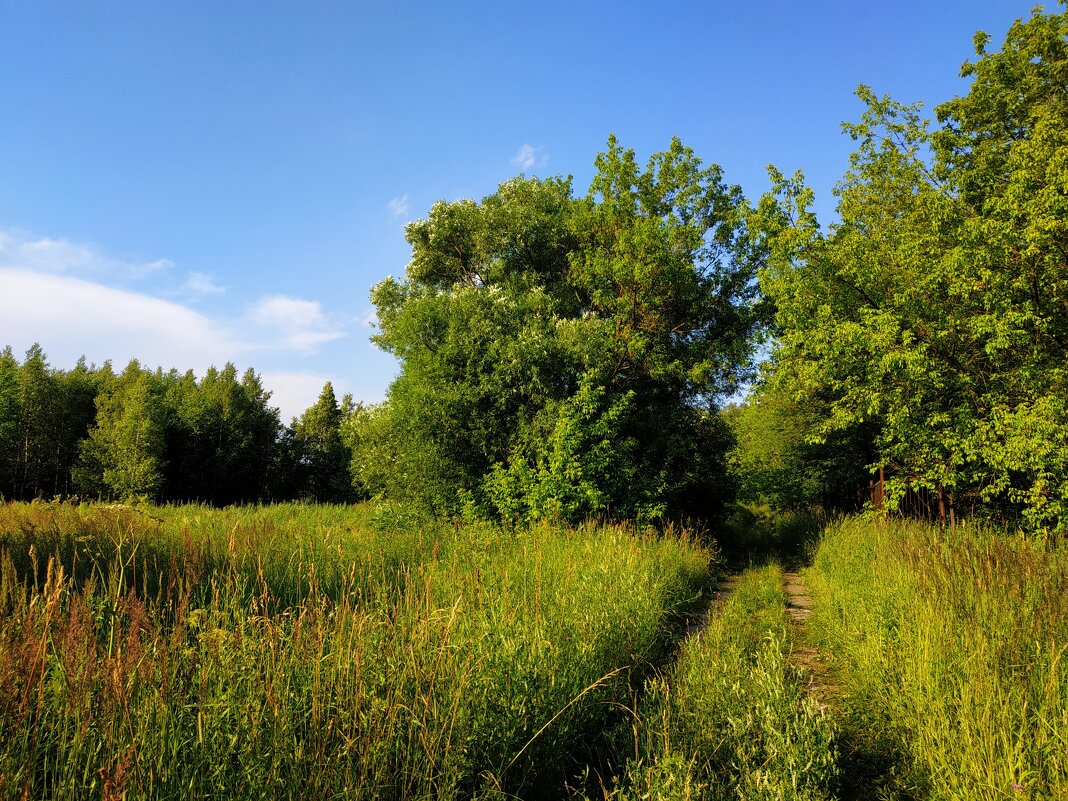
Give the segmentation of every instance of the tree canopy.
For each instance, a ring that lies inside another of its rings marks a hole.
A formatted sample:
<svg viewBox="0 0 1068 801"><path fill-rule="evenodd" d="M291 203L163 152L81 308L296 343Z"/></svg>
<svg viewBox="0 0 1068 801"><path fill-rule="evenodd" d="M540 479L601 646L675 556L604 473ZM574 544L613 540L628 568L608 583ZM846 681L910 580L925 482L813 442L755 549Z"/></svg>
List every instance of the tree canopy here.
<svg viewBox="0 0 1068 801"><path fill-rule="evenodd" d="M939 515L984 512L1050 532L1068 529L1068 14L1035 12L1012 25L999 51L977 33L967 93L935 107L934 116L861 86L864 115L843 127L857 147L837 188L837 220L821 228L803 177L770 170L775 189L753 205L677 139L643 163L611 137L587 192L576 195L570 177L513 178L482 200L441 201L405 229L412 255L403 278L389 277L373 287L378 346L399 359L401 370L381 405L339 403L329 383L311 408L285 428L255 372L212 368L201 377L131 364L117 376L109 364L54 371L36 345L20 365L9 348L0 353L0 491L6 498L81 494L230 503L276 497L341 501L378 495L415 500L437 511L503 518L514 522L608 516L646 521L686 518L714 521L737 488L741 500L784 508L814 503L848 508L875 471L886 477L889 506L906 496L936 499ZM733 394L754 379L754 348L770 332L770 355L744 403Z"/></svg>
<svg viewBox="0 0 1068 801"><path fill-rule="evenodd" d="M347 397L340 408L328 383L317 402L294 422L292 429L282 426L258 375L251 369L239 375L233 364L208 369L199 380L192 372L150 370L133 360L117 376L108 362L98 368L80 360L72 371L52 368L40 346L33 345L20 365L9 347L0 352L0 497L14 499L67 497L146 498L161 501L197 501L216 505L284 499L343 501L353 498L349 449L341 439L341 423L355 412Z"/></svg>
<svg viewBox="0 0 1068 801"><path fill-rule="evenodd" d="M727 493L724 478L725 429L714 409L748 372L757 316L740 189L724 184L719 166L706 166L677 139L640 168L633 153L612 140L596 160L597 173L585 197L574 197L570 179L512 179L484 200L435 203L428 217L407 226L412 256L404 279L387 278L372 290L380 328L374 341L401 361L401 372L363 447L375 450L390 466L373 479L388 492L417 497L434 507L454 510L463 506L521 521L550 515L567 519L600 514L649 519L673 515L713 516Z"/></svg>
<svg viewBox="0 0 1068 801"><path fill-rule="evenodd" d="M975 37L977 59L961 71L972 80L968 94L937 106L935 124L923 119L919 105L905 105L861 87L859 94L867 108L861 120L844 128L859 145L837 190L839 220L824 234L809 211L811 196L799 176L789 179L775 173L777 193L762 200L755 216L771 255L760 282L777 311L776 381L798 400L826 398L826 413L809 434L813 440L863 424L874 427L875 465L887 469L891 493L900 496L907 488L931 491L950 507L991 503L1006 512L1018 511L1031 525L1063 527L1068 519L1068 372L1068 21L1065 14L1035 14L1012 25L1001 51L990 52L985 34Z"/></svg>

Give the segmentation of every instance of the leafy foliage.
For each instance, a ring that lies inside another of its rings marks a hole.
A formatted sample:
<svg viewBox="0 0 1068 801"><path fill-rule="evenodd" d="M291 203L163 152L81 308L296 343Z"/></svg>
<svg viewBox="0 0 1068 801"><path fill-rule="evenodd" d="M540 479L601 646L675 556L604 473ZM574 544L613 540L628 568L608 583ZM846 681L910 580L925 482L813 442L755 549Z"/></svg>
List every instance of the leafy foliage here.
<svg viewBox="0 0 1068 801"><path fill-rule="evenodd" d="M21 366L8 346L0 354L0 495L7 497L50 497L68 493L73 489L72 468L78 457L80 440L84 439L95 416L94 400L101 381L110 374L110 369L90 370L81 359L73 370L63 372L52 370L41 347L36 344L27 351Z"/></svg>
<svg viewBox="0 0 1068 801"><path fill-rule="evenodd" d="M136 360L132 362L97 398L97 422L82 445L82 457L76 478L84 490L126 498L138 496L156 497L164 481L164 429L161 382L153 380L154 376L142 370Z"/></svg>
<svg viewBox="0 0 1068 801"><path fill-rule="evenodd" d="M735 445L729 456L730 469L738 483L737 500L744 504L766 506L775 511L819 506L825 509L852 510L858 505L858 489L870 481L868 466L875 458L872 447L875 431L871 423L860 423L821 434L821 425L828 411L828 404L814 399L802 403L791 397L781 382L759 382L743 403L724 409L723 414L734 435Z"/></svg>
<svg viewBox="0 0 1068 801"><path fill-rule="evenodd" d="M330 502L342 502L353 499L353 489L349 468L351 453L341 437L341 424L345 414L338 404L331 382L326 382L316 403L305 411L293 424L293 440L299 474L296 478L303 486L303 492L307 497Z"/></svg>
<svg viewBox="0 0 1068 801"><path fill-rule="evenodd" d="M520 445L510 456L507 469L500 463L495 464L485 483L488 498L503 518L528 522L544 518L576 519L593 515L606 509L610 499L618 497L635 483L633 460L634 439L620 438L620 425L633 401L633 393L625 395L605 408L607 390L594 385L595 375L591 371L584 376L576 393L558 406L549 406L545 417L552 422L546 438L527 438L525 444L532 452L524 453Z"/></svg>
<svg viewBox="0 0 1068 801"><path fill-rule="evenodd" d="M144 497L165 501L192 500L218 505L272 499L348 500L353 497L349 450L341 437L341 422L354 412L350 398L340 408L328 384L317 403L294 422L294 429L283 428L258 375L251 369L239 375L233 364L208 369L200 380L191 372L148 370L134 360L117 376L108 363L98 369L80 360L72 370L52 369L39 345L32 347L21 365L8 348L0 353L0 494L7 498L62 497L76 493L91 497L125 498Z"/></svg>
<svg viewBox="0 0 1068 801"><path fill-rule="evenodd" d="M557 516L569 520L600 514L649 519L670 515L714 515L727 490L720 459L703 455L708 445L723 452L724 428L709 410L745 376L758 317L752 305L755 289L746 244L739 189L724 185L719 167L702 168L700 160L677 140L640 170L633 153L612 140L596 162L598 171L585 198L573 198L569 179L512 179L485 200L435 204L427 219L410 224L406 233L414 251L404 280L389 278L372 290L381 329L374 341L401 360L402 370L376 420L375 433L360 446L389 456L389 466L376 480L386 494L417 498L433 508L456 510L461 504L518 521Z"/></svg>
<svg viewBox="0 0 1068 801"><path fill-rule="evenodd" d="M776 174L777 198L765 197L755 213L771 254L761 284L778 309L777 381L802 403L825 397L828 407L815 438L866 424L877 429L875 464L889 469L891 493L899 496L909 487L938 493L951 506L993 501L1005 511L1018 510L1033 527L1063 528L1068 517L1068 411L1065 407L1068 347L1068 16L1038 12L1012 26L1001 52L986 52L986 36L976 36L978 60L962 70L973 79L969 93L937 107L938 126L932 131L916 106L906 106L860 87L867 109L860 122L844 128L860 144L838 189L840 222L823 235L807 207L812 197L801 181Z"/></svg>

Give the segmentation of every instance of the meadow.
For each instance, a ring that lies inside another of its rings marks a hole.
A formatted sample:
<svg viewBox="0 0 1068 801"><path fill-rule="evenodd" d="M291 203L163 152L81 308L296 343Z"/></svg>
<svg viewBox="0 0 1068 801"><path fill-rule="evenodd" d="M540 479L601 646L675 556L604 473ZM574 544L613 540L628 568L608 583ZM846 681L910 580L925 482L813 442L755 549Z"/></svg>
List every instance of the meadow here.
<svg viewBox="0 0 1068 801"><path fill-rule="evenodd" d="M0 798L453 798L503 794L558 798L574 775L589 762L647 674L670 656L686 613L700 605L716 569L715 553L684 535L648 536L623 527L587 525L572 529L538 526L522 532L425 520L395 507L274 506L214 510L198 506L133 507L37 503L0 506Z"/></svg>
<svg viewBox="0 0 1068 801"><path fill-rule="evenodd" d="M918 522L853 518L832 523L824 532L807 580L816 604L809 633L830 656L842 694L843 747L856 784L864 786L871 797L941 801L1068 798L1068 551L1054 543L971 524L943 528Z"/></svg>
<svg viewBox="0 0 1068 801"><path fill-rule="evenodd" d="M756 801L1055 799L1068 797L1068 563L1063 547L970 524L950 528L905 521L752 513L748 532L726 532L758 564L738 571L727 594L713 592L725 568L715 546L678 531L656 532L605 524L515 528L433 519L393 504L232 507L11 503L0 506L0 799L258 798L523 798L690 799ZM812 565L804 572L815 610L807 624L789 622L783 569L768 553L793 558L807 541ZM815 668L796 655L815 646L826 660Z"/></svg>

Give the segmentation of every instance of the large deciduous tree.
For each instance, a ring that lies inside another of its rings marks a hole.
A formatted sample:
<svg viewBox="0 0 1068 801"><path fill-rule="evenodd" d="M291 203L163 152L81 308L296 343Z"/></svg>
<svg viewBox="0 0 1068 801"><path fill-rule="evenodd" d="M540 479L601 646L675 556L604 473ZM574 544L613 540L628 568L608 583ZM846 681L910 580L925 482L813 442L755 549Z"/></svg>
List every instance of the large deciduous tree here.
<svg viewBox="0 0 1068 801"><path fill-rule="evenodd" d="M374 479L387 492L418 496L432 505L454 510L460 502L517 520L546 516L574 518L595 514L650 518L672 515L712 516L724 498L724 428L714 408L748 370L752 334L757 324L751 261L740 257L745 242L740 190L724 185L719 167L706 167L677 140L640 168L633 153L611 139L586 197L573 197L570 179L513 179L483 200L435 204L427 219L410 224L406 234L414 252L404 280L386 279L372 290L380 327L376 343L399 358L403 367L384 407L362 422L361 448L388 455L388 469Z"/></svg>
<svg viewBox="0 0 1068 801"><path fill-rule="evenodd" d="M81 461L74 474L80 489L88 494L105 495L126 499L136 497L159 498L163 486L165 462L165 414L162 402L163 388L160 376L143 370L135 359L129 363L125 370L106 385L96 399L97 416L95 425L81 444Z"/></svg>
<svg viewBox="0 0 1068 801"><path fill-rule="evenodd" d="M878 429L876 464L888 469L892 494L910 487L937 494L943 509L982 501L1020 510L1033 526L1064 528L1068 521L1068 191L1068 19L1064 13L1047 15L1037 10L1029 20L1014 23L1000 52L987 52L987 37L976 35L977 60L962 69L972 81L968 94L938 106L933 131L916 106L906 106L861 88L867 110L860 122L845 129L860 144L838 189L840 221L824 236L806 209L810 195L797 181L778 177L779 198L763 200L758 212L772 256L761 283L776 305L780 335L776 357L779 379L799 398L830 398L822 435L866 423Z"/></svg>

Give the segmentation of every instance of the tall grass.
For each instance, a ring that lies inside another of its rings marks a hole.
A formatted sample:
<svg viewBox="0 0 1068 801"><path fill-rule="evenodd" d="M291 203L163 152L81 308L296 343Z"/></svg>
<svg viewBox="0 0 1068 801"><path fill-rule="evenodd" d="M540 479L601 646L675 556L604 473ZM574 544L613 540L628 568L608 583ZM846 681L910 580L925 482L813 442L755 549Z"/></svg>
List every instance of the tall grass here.
<svg viewBox="0 0 1068 801"><path fill-rule="evenodd" d="M896 775L882 789L888 796L930 799L1068 799L1068 550L1047 550L1042 544L965 525L950 532L917 523L852 519L828 527L808 580L817 606L812 628L836 661L854 731L874 751L897 757Z"/></svg>
<svg viewBox="0 0 1068 801"><path fill-rule="evenodd" d="M200 507L146 508L10 504L0 508L0 798L80 798L459 798L485 793L556 794L652 666L667 658L678 631L669 624L699 602L714 567L712 553L683 537L652 537L615 527L543 528L511 534L489 526L458 527L379 508L281 506L214 511Z"/></svg>
<svg viewBox="0 0 1068 801"><path fill-rule="evenodd" d="M685 644L671 672L650 682L634 724L634 757L622 781L610 794L617 799L722 799L814 801L833 797L837 781L836 751L831 723L804 690L802 676L789 660L790 638L784 612L785 600L782 569L775 565L745 571L733 593L699 634Z"/></svg>

